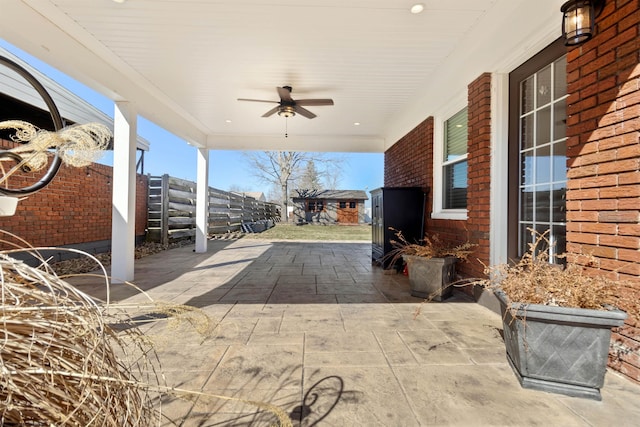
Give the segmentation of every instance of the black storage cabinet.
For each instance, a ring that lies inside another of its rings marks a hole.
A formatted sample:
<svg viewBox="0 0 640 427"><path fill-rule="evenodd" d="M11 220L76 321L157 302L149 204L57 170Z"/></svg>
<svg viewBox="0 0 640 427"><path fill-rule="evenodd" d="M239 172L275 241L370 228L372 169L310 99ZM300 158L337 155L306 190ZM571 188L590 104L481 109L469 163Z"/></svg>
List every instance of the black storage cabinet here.
<svg viewBox="0 0 640 427"><path fill-rule="evenodd" d="M391 257L387 256L393 249L390 240L395 239L395 232L389 229L391 227L402 232L408 242L417 242L423 238L426 193L420 187L383 187L371 191L372 209L372 262L379 263L385 269L390 268Z"/></svg>

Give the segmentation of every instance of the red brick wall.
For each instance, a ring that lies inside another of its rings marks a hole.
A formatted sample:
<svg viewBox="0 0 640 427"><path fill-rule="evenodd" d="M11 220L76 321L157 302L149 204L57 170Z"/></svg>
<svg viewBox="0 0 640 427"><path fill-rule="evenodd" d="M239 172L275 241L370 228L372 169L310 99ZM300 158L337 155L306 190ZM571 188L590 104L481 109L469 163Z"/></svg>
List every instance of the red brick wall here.
<svg viewBox="0 0 640 427"><path fill-rule="evenodd" d="M77 244L111 239L112 189L112 167L93 163L90 167L78 168L62 166L56 176L47 187L19 202L15 215L10 217L0 217L0 229L8 231L19 236L34 246L56 246ZM145 235L147 216L147 177L138 174L136 184L136 237ZM11 188L17 188L33 184L42 176L42 172L11 175L8 182Z"/></svg>
<svg viewBox="0 0 640 427"><path fill-rule="evenodd" d="M433 137L433 117L429 117L417 126L385 152L384 165L384 187L420 187L429 192L432 185Z"/></svg>
<svg viewBox="0 0 640 427"><path fill-rule="evenodd" d="M482 277L484 267L478 260L489 264L490 186L490 137L491 75L486 72L468 86L468 125L469 131L468 154L468 217L467 221L442 219L431 219L431 209L433 205L433 146L434 142L433 117L429 117L397 142L385 152L385 186L396 186L400 187L417 186L429 189L426 217L426 229L429 234L438 234L442 240L456 244L462 243L468 240L478 245L468 262L458 265L458 272L465 277Z"/></svg>
<svg viewBox="0 0 640 427"><path fill-rule="evenodd" d="M484 264L489 266L490 254L489 238L490 232L490 194L491 182L490 178L491 158L491 73L484 73L468 86L468 193L467 220L466 224L469 241L478 244L473 255L462 270L470 277L483 277Z"/></svg>
<svg viewBox="0 0 640 427"><path fill-rule="evenodd" d="M594 38L583 45L568 49L567 67L569 96L567 130L568 134L567 151L569 166L567 200L567 250L575 254L594 254L595 262L584 267L596 274L605 273L613 279L628 279L640 286L640 9L639 0L608 1L598 19ZM613 338L623 341L625 349L637 349L616 365L617 369L640 382L640 357L637 350L640 346L640 329L628 326ZM580 262L579 257L571 257L573 261ZM630 323L639 319L630 319Z"/></svg>

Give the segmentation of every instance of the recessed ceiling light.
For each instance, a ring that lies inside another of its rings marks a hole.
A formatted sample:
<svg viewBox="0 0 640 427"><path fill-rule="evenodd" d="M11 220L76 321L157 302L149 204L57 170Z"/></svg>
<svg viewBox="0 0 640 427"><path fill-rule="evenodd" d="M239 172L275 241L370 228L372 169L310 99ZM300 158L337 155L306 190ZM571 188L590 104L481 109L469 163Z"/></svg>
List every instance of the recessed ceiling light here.
<svg viewBox="0 0 640 427"><path fill-rule="evenodd" d="M233 121L229 119L226 119L225 121L226 123L230 123Z"/></svg>
<svg viewBox="0 0 640 427"><path fill-rule="evenodd" d="M114 2L119 3L121 4L125 2L127 0L113 0Z"/></svg>
<svg viewBox="0 0 640 427"><path fill-rule="evenodd" d="M358 126L362 123L359 122L354 122L354 126Z"/></svg>
<svg viewBox="0 0 640 427"><path fill-rule="evenodd" d="M410 9L410 10L412 14L417 14L421 13L424 9L424 5L422 4L414 4Z"/></svg>

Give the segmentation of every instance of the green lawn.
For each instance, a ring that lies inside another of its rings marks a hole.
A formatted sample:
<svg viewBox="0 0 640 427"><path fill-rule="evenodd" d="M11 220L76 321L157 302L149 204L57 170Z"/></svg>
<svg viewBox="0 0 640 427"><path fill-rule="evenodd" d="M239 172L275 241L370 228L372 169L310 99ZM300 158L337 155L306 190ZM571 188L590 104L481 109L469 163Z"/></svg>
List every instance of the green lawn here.
<svg viewBox="0 0 640 427"><path fill-rule="evenodd" d="M291 224L286 224L278 223L276 226L261 233L248 234L243 238L256 239L271 239L294 240L322 240L331 241L344 240L371 241L371 225L306 225L298 226Z"/></svg>

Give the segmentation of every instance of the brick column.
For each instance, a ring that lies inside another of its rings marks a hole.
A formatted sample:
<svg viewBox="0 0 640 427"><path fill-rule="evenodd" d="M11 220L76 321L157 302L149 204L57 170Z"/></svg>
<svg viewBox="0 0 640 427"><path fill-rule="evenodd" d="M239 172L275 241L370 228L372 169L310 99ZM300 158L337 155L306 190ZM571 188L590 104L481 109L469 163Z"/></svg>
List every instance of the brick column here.
<svg viewBox="0 0 640 427"><path fill-rule="evenodd" d="M490 249L489 243L490 223L491 155L491 73L484 73L468 86L468 182L467 203L468 217L466 225L469 240L478 245L473 255L463 268L466 274L472 277L482 277L484 267L476 259L481 260L484 264L489 265Z"/></svg>

